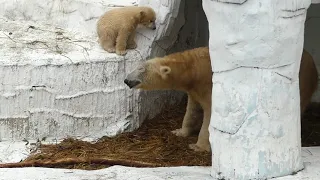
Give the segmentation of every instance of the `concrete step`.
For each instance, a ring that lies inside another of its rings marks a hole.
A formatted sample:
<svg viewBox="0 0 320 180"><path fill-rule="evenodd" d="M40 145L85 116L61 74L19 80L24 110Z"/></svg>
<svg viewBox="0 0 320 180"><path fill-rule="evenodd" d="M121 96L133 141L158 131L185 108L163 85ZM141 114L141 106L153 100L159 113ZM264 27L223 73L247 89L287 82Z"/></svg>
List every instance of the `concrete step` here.
<svg viewBox="0 0 320 180"><path fill-rule="evenodd" d="M100 48L94 36L72 32L50 25L35 23L28 21L8 21L0 19L0 32L0 70L1 74L0 79L0 139L15 139L53 137L59 138L69 136L77 136L99 137L106 135L113 135L125 129L139 126L134 121L131 112L136 112L134 104L137 103L132 91L127 88L123 82L127 70L141 59L137 51L130 51L126 57L122 57L107 53Z"/></svg>
<svg viewBox="0 0 320 180"><path fill-rule="evenodd" d="M111 8L130 5L136 5L136 0L124 0L120 1L114 0L93 0L89 1L79 0L52 1L30 0L12 1L8 0L0 0L0 126L0 141L29 139L27 140L46 139L50 141L70 137L92 140L105 136L113 136L125 131L131 131L139 127L143 120L154 117L169 105L175 104L181 100L181 93L163 92L143 92L129 89L123 82L126 74L152 53L155 55L164 54L166 49L153 42L171 33L167 29L171 27L166 25L165 21L173 22L178 15L177 10L159 17L161 25L157 29L158 34L149 30L145 30L137 36L138 49L134 50L129 50L126 56L118 56L102 50L97 41L96 24L98 17ZM180 3L164 1L155 5L161 7L162 11L167 13L169 8L174 9ZM184 24L180 23L174 27L178 29ZM172 41L164 41L174 43L175 38L168 38ZM171 43L166 43L169 48Z"/></svg>

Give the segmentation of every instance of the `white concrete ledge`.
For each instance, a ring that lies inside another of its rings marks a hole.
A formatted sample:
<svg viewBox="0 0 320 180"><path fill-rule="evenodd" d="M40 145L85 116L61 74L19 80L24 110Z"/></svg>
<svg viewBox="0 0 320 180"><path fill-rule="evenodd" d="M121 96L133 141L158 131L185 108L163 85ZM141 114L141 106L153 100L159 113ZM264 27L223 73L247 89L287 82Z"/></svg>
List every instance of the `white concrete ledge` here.
<svg viewBox="0 0 320 180"><path fill-rule="evenodd" d="M130 50L127 55L123 57L108 53L99 47L95 30L97 18L106 11L117 6L137 5L137 0L124 0L120 2L111 0L92 1L74 0L61 1L24 0L20 1L0 0L0 70L1 74L0 79L0 141L11 140L20 140L24 139L33 140L46 138L50 141L70 136L75 138L92 140L105 136L111 136L138 128L144 119L151 118L160 113L165 107L180 102L182 94L168 91L160 92L143 92L130 90L123 82L125 75L147 57L156 55L160 56L164 54L176 40L176 35L183 23L183 14L178 13L180 1L169 2L165 1L149 3L148 1L139 3L156 7L159 15L157 31L147 30L138 31L137 39L138 49ZM166 46L159 46L165 41Z"/></svg>
<svg viewBox="0 0 320 180"><path fill-rule="evenodd" d="M139 126L139 121L131 121L137 117L138 111L133 104L138 103L133 96L138 95L128 89L123 82L126 72L142 59L138 51L129 51L125 57L107 53L100 48L95 36L72 32L50 25L25 21L11 21L0 19L0 70L1 74L0 79L0 140L13 139L34 139L48 137L60 138L71 136L82 138L87 137L98 138L104 135L114 135L126 129L131 129Z"/></svg>
<svg viewBox="0 0 320 180"><path fill-rule="evenodd" d="M8 140L37 139L47 138L49 140L64 138L69 136L82 139L95 139L105 136L113 136L127 130L137 129L144 119L154 117L165 107L180 101L181 95L176 97L177 93L165 92L142 92L130 90L123 82L127 73L144 59L141 55L139 50L130 50L127 55L123 57L108 53L100 48L95 34L83 33L72 31L48 24L23 20L13 21L2 18L0 22L0 70L1 74L0 79L0 141ZM143 48L147 51L150 48Z"/></svg>

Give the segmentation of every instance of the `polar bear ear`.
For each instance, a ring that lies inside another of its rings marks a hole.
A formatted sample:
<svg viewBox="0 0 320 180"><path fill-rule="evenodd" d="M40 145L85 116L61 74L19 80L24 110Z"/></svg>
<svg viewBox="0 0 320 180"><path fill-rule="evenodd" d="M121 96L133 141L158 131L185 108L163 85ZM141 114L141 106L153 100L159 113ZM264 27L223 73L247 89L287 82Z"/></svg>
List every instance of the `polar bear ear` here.
<svg viewBox="0 0 320 180"><path fill-rule="evenodd" d="M163 78L165 78L169 73L170 75L171 69L169 66L161 66L160 69L160 73Z"/></svg>
<svg viewBox="0 0 320 180"><path fill-rule="evenodd" d="M147 14L143 11L140 11L140 16L143 17Z"/></svg>

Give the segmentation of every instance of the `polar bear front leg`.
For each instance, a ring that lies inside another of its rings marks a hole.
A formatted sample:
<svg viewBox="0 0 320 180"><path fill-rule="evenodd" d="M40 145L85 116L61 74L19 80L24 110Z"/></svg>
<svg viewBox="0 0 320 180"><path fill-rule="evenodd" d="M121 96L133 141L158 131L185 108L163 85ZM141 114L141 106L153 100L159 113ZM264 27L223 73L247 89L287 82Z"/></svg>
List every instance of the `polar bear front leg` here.
<svg viewBox="0 0 320 180"><path fill-rule="evenodd" d="M195 144L191 144L190 143L189 148L195 151L206 151L210 152L211 150L211 148L209 140L209 130L208 130L210 122L211 112L212 111L204 111L204 116L202 126L199 134L197 143Z"/></svg>
<svg viewBox="0 0 320 180"><path fill-rule="evenodd" d="M189 95L188 96L188 100L187 109L183 120L182 127L182 128L174 130L171 132L177 136L186 137L194 133L198 133L200 129L202 114L202 109L200 105Z"/></svg>
<svg viewBox="0 0 320 180"><path fill-rule="evenodd" d="M134 39L135 39L136 31L132 31L134 32L131 32L130 36L129 36L127 45L127 49L134 49L138 46L137 45Z"/></svg>
<svg viewBox="0 0 320 180"><path fill-rule="evenodd" d="M116 54L123 56L127 53L126 49L127 45L127 41L129 37L129 35L132 33L127 29L123 29L119 31L116 41Z"/></svg>

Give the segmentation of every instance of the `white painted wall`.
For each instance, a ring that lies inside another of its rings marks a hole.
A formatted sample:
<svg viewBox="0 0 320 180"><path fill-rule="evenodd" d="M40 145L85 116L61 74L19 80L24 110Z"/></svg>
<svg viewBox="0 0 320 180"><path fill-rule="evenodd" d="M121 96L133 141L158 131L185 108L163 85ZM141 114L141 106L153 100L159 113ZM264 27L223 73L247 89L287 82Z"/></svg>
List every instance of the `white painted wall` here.
<svg viewBox="0 0 320 180"><path fill-rule="evenodd" d="M315 61L319 75L319 80L320 78L320 39L319 35L320 29L320 4L312 4L308 10L307 16L305 24L305 36L304 47L313 57ZM319 85L317 90L313 96L313 97L312 101L319 102L320 102L320 79L319 81Z"/></svg>

